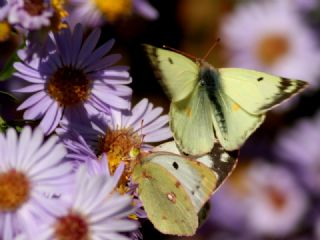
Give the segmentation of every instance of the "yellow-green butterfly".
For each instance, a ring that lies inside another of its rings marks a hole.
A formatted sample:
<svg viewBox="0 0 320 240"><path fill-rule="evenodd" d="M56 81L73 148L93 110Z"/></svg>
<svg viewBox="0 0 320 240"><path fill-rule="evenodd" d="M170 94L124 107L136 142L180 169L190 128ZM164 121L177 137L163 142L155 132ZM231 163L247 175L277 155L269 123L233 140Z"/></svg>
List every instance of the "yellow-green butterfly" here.
<svg viewBox="0 0 320 240"><path fill-rule="evenodd" d="M146 51L160 79L164 89L171 101L170 110L170 125L173 132L174 138L179 147L184 152L193 155L203 154L209 152L213 147L215 135L225 150L234 150L239 148L245 141L261 124L264 120L266 111L288 98L307 86L306 82L298 80L292 80L252 70L236 68L224 68L216 69L202 59L196 59L195 62L188 58L176 52L154 47L149 45L144 45Z"/></svg>
<svg viewBox="0 0 320 240"><path fill-rule="evenodd" d="M217 144L211 153L198 159L194 159L180 154L173 141L161 145L145 156L140 159L134 168L132 175L132 179L138 186L138 195L147 214L148 218L159 231L166 234L185 236L194 235L198 227L198 212L208 200L213 192L224 181L234 168L236 164L237 156L236 152L229 153L224 151L222 147Z"/></svg>

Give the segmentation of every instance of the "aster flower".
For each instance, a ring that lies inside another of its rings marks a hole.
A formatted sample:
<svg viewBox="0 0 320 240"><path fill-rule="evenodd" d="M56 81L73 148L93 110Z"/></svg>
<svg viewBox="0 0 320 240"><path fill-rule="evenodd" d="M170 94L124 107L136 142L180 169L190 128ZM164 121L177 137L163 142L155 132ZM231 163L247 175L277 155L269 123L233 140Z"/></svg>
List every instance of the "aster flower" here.
<svg viewBox="0 0 320 240"><path fill-rule="evenodd" d="M248 176L250 181L254 182L248 201L249 201L250 209L248 213L248 225L250 229L257 234L278 237L282 237L287 235L296 230L298 225L306 213L308 205L308 200L304 191L297 182L294 176L290 171L283 167L275 166L260 162L256 162L249 171Z"/></svg>
<svg viewBox="0 0 320 240"><path fill-rule="evenodd" d="M161 107L153 108L153 104L146 99L142 99L132 110L127 112L114 110L111 111L111 115L101 115L92 117L89 125L81 124L77 124L65 121L60 122L62 127L57 129L57 133L62 136L64 142L69 152L67 158L76 162L99 161L104 153L106 155L108 164L111 173L113 174L115 170L121 162L126 162L126 167L122 181L123 187L122 191L127 192L133 189L127 186L131 171L131 161L135 154L140 151L149 151L152 147L149 143L159 142L167 139L171 137L171 132L168 126L168 115L159 116L163 110Z"/></svg>
<svg viewBox="0 0 320 240"><path fill-rule="evenodd" d="M290 171L282 167L269 164L255 158L255 162L242 170L241 175L236 171L234 176L231 177L212 198L212 216L210 216L211 222L239 232L249 232L256 236L262 236L283 237L293 232L306 213L308 204L306 195Z"/></svg>
<svg viewBox="0 0 320 240"><path fill-rule="evenodd" d="M89 173L87 167L83 166L79 168L76 179L76 185L75 190L72 194L69 205L64 212L57 215L57 217L46 226L39 229L37 235L32 238L40 240L67 239L91 239L112 240L116 239L123 240L129 240L129 238L121 234L121 232L127 233L138 229L138 223L128 219L129 215L134 212L134 208L131 202L131 197L127 195L119 195L114 190L118 182L119 178L107 175L106 173L101 174ZM116 174L121 175L124 167L119 166Z"/></svg>
<svg viewBox="0 0 320 240"><path fill-rule="evenodd" d="M14 129L9 129L5 135L0 132L0 231L0 239L12 239L18 234L22 232L28 234L37 229L38 224L46 222L53 216L61 211L61 203L59 199L45 197L55 194L60 194L66 192L70 188L63 187L69 184L72 179L70 174L71 168L70 164L63 162L64 157L66 153L64 146L58 142L58 138L54 136L43 142L44 137L42 132L39 128L32 132L30 127L23 127L19 138Z"/></svg>
<svg viewBox="0 0 320 240"><path fill-rule="evenodd" d="M230 65L238 67L244 67L259 70L294 79L302 79L308 81L313 88L319 86L318 78L319 74L320 60L319 56L320 50L317 46L316 39L310 29L305 25L297 11L292 1L260 1L240 6L231 16L224 21L221 31L222 38L226 48L230 54Z"/></svg>
<svg viewBox="0 0 320 240"><path fill-rule="evenodd" d="M101 25L105 20L111 23L123 18L128 17L133 14L136 14L148 19L153 20L158 17L158 12L145 0L120 0L116 1L94 0L90 1L84 0L70 0L70 4L73 10L70 13L70 17L67 19L71 26L77 24L80 18L83 24L90 27L95 27Z"/></svg>
<svg viewBox="0 0 320 240"><path fill-rule="evenodd" d="M63 26L62 19L67 16L67 12L63 8L64 0L47 0L43 1L35 0L27 0L29 1L21 0L13 0L9 2L10 6L10 10L8 15L8 19L9 23L21 28L25 30L36 30L47 27L47 28L54 29L60 28Z"/></svg>
<svg viewBox="0 0 320 240"><path fill-rule="evenodd" d="M84 40L81 26L77 25L72 34L69 29L64 29L59 33L54 34L50 39L55 47L45 58L34 57L30 62L21 62L13 64L16 70L15 76L27 81L29 85L15 91L20 92L31 93L32 95L19 106L18 110L26 109L24 115L24 119L41 119L40 125L44 130L47 135L55 129L62 118L72 121L80 121L92 115L102 112L108 113L113 108L123 110L128 109L130 104L128 100L131 94L131 89L124 85L132 82L126 67L122 66L113 66L120 58L119 54L106 55L114 44L114 40L110 40L98 48L94 49L100 36L100 30L96 29ZM22 51L18 54L21 59L26 59L26 51Z"/></svg>
<svg viewBox="0 0 320 240"><path fill-rule="evenodd" d="M312 119L303 119L296 123L292 128L283 130L280 134L275 144L273 149L276 155L291 165L294 169L307 188L317 195L320 195L320 176L319 172L320 168L320 151L319 147L320 137L320 112Z"/></svg>

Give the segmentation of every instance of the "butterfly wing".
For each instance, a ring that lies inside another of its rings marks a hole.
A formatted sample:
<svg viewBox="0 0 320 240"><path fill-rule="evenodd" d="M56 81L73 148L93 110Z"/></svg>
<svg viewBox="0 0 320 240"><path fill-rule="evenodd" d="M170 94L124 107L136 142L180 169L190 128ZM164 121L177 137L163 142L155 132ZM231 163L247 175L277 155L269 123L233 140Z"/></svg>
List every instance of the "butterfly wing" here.
<svg viewBox="0 0 320 240"><path fill-rule="evenodd" d="M195 208L197 213L208 199L209 199L217 184L217 177L215 173L209 168L203 164L185 156L178 155L165 152L159 152L150 155L150 161L157 164L161 166L173 176L176 180L175 184L183 188L187 193L192 202L192 203Z"/></svg>
<svg viewBox="0 0 320 240"><path fill-rule="evenodd" d="M213 127L211 116L211 104L209 99L206 93L200 86L196 86L192 94L187 98L179 102L171 103L170 108L170 126L172 130L174 138L180 149L184 152L193 155L198 155L210 152L213 146L215 137Z"/></svg>
<svg viewBox="0 0 320 240"><path fill-rule="evenodd" d="M246 140L261 124L264 120L265 116L263 115L254 115L249 113L245 110L238 104L230 98L220 90L215 92L214 97L215 98L211 97L212 107L212 119L216 135L220 143L226 150L230 151L234 150L239 149Z"/></svg>
<svg viewBox="0 0 320 240"><path fill-rule="evenodd" d="M222 68L218 70L220 74L222 91L249 113L256 114L261 114L285 100L289 98L306 87L308 83L298 80L293 80L272 75L252 70L236 68Z"/></svg>
<svg viewBox="0 0 320 240"><path fill-rule="evenodd" d="M194 234L198 226L198 219L196 210L191 201L191 200L186 191L182 186L178 184L178 180L165 169L161 165L148 161L136 166L133 173L133 181L138 184L138 194L149 219L160 232L167 234L183 236L189 236Z"/></svg>
<svg viewBox="0 0 320 240"><path fill-rule="evenodd" d="M180 54L167 50L159 48L154 47L149 45L144 45L145 50L147 54L164 89L166 93L169 97L172 102L176 102L181 100L187 97L193 90L196 85L199 71L199 66L194 62L188 58Z"/></svg>
<svg viewBox="0 0 320 240"><path fill-rule="evenodd" d="M230 152L225 150L218 141L216 141L213 148L210 153L194 158L193 159L203 164L209 168L215 173L217 180L217 188L224 182L233 171L236 167L239 151L232 151ZM174 141L169 141L159 145L152 149L153 152L167 152L177 154L183 154L179 150Z"/></svg>

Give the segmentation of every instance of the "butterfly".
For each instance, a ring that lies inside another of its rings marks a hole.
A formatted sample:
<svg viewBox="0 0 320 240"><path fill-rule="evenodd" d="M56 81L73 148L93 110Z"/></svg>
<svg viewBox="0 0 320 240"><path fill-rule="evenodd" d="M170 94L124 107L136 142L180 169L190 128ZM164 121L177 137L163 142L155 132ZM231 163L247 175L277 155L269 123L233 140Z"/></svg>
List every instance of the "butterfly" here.
<svg viewBox="0 0 320 240"><path fill-rule="evenodd" d="M238 149L255 130L261 125L265 118L265 113L270 109L306 87L308 83L298 80L293 80L264 73L252 70L237 68L222 68L216 69L203 59L197 59L194 61L185 56L175 52L148 45L144 45L145 50L155 70L166 93L169 97L171 101L170 110L170 126L172 130L174 138L180 149L187 154L196 155L208 153L212 148L214 143L213 139L217 138L223 147L228 151Z"/></svg>
<svg viewBox="0 0 320 240"><path fill-rule="evenodd" d="M193 158L186 156L180 154L176 146L174 141L163 144L157 147L151 152L141 158L133 169L132 178L133 182L138 185L138 196L141 201L149 219L153 224L156 229L165 234L184 236L190 236L195 234L199 224L198 213L213 193L229 175L235 167L237 160L237 152L226 152L222 147L217 144L210 154L205 155L198 159Z"/></svg>

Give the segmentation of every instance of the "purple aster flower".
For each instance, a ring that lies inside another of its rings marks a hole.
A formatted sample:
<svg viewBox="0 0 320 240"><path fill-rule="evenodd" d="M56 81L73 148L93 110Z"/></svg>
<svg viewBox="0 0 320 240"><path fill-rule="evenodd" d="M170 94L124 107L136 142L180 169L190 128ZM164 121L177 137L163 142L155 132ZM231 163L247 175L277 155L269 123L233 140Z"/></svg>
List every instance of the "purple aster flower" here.
<svg viewBox="0 0 320 240"><path fill-rule="evenodd" d="M29 234L35 231L40 223L45 223L53 216L61 211L61 201L56 198L48 198L48 196L64 193L70 189L65 187L70 184L72 179L70 174L71 168L70 164L63 162L64 157L66 153L64 146L58 142L58 138L54 136L43 142L44 135L39 128L32 132L30 127L23 127L19 138L15 130L9 129L5 135L0 132L0 239L13 239L17 234L22 233Z"/></svg>
<svg viewBox="0 0 320 240"><path fill-rule="evenodd" d="M308 200L304 192L290 171L282 167L271 165L256 159L254 163L243 169L240 173L236 171L231 177L212 198L212 212L210 218L212 223L240 232L249 232L254 236L262 236L283 237L293 232L306 213L308 205Z"/></svg>
<svg viewBox="0 0 320 240"><path fill-rule="evenodd" d="M114 39L109 41L95 49L97 43L100 36L100 30L96 29L84 40L81 26L77 25L72 34L69 29L65 29L58 33L54 34L50 39L55 46L54 50L48 53L47 58L41 58L35 57L29 62L21 62L13 64L17 71L14 75L26 81L29 85L21 89L15 90L19 92L32 93L32 95L19 106L18 110L27 109L24 113L24 119L41 119L40 125L44 130L47 135L55 129L62 118L72 121L81 121L92 115L102 112L110 113L110 109L115 109L124 110L129 108L130 104L128 99L131 95L131 89L124 84L130 84L131 80L126 66L113 66L122 57L118 54L107 55L114 43ZM26 59L26 51L21 51L19 55L20 59Z"/></svg>
<svg viewBox="0 0 320 240"><path fill-rule="evenodd" d="M318 80L319 74L320 60L319 56L320 52L316 39L313 33L303 21L292 1L258 1L247 4L243 4L223 22L221 32L223 43L230 54L230 66L250 68L267 72L277 75L295 79L302 79L308 81L314 88L320 85Z"/></svg>
<svg viewBox="0 0 320 240"><path fill-rule="evenodd" d="M12 24L16 24L25 29L32 30L38 29L44 27L50 26L50 19L53 15L53 9L49 8L50 3L49 1L29 0L15 0L15 2L10 9L10 12L8 17L8 21Z"/></svg>
<svg viewBox="0 0 320 240"><path fill-rule="evenodd" d="M153 20L158 17L158 12L145 0L119 0L115 1L95 0L90 1L84 0L70 0L70 4L73 10L70 13L70 17L67 19L71 26L73 26L78 23L80 18L83 24L90 27L95 27L101 25L105 20L111 23L129 16L133 14L139 15L147 19Z"/></svg>
<svg viewBox="0 0 320 240"><path fill-rule="evenodd" d="M120 188L120 192L133 192L134 187L129 180L132 169L132 160L137 152L144 151L149 151L153 147L148 143L156 143L172 137L171 132L168 126L168 115L159 116L163 110L161 107L153 108L153 104L146 99L142 99L131 111L124 112L112 110L110 116L106 115L95 116L91 118L90 125L79 124L75 124L71 122L61 121L62 128L57 128L57 133L62 136L63 140L68 151L67 159L74 161L75 166L85 162L91 161L96 162L101 161L102 155L105 154L112 175L120 163L125 162L126 166Z"/></svg>
<svg viewBox="0 0 320 240"><path fill-rule="evenodd" d="M320 151L318 143L320 142L320 112L312 119L303 119L296 123L292 128L284 130L280 135L274 147L274 151L279 157L292 165L296 171L307 188L317 195L320 195Z"/></svg>
<svg viewBox="0 0 320 240"><path fill-rule="evenodd" d="M290 171L285 168L268 164L261 162L257 162L249 169L248 176L249 181L253 182L251 192L248 197L248 200L250 207L248 214L248 225L251 230L258 235L262 235L278 237L283 237L295 231L298 225L306 213L308 206L308 200L304 191L298 183L294 175Z"/></svg>
<svg viewBox="0 0 320 240"><path fill-rule="evenodd" d="M131 197L127 195L120 195L114 191L118 183L119 177L122 173L123 169L123 165L117 169L118 177L107 175L106 173L100 174L89 173L85 166L80 167L77 174L75 191L71 194L69 207L64 208L64 212L57 214L56 218L46 226L39 229L33 239L39 240L68 239L93 239L114 240L116 239L127 240L131 239L120 233L127 233L136 230L139 224L135 221L129 220L129 216L135 211L135 207L133 206Z"/></svg>

